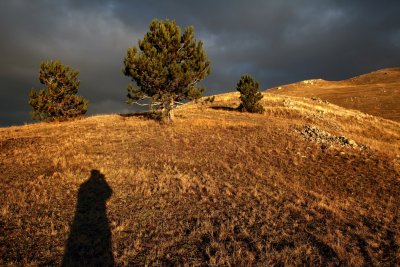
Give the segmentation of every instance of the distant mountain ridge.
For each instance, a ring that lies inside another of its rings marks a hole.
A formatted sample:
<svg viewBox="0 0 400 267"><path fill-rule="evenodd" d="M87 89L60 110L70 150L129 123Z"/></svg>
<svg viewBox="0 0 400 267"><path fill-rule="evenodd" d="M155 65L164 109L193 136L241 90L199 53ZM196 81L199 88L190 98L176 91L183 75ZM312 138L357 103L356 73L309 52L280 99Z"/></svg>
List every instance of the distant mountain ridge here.
<svg viewBox="0 0 400 267"><path fill-rule="evenodd" d="M400 67L387 68L364 74L340 81L329 81L321 79L313 79L280 86L268 89L269 93L292 96L318 98L346 108L358 110L373 115L396 121L400 121Z"/></svg>

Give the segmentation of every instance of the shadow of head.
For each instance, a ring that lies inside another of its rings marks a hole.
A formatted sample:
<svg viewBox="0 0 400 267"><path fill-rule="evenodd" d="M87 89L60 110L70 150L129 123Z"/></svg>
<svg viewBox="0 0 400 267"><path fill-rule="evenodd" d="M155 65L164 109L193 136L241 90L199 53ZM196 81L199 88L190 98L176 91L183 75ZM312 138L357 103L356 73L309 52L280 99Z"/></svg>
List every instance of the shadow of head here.
<svg viewBox="0 0 400 267"><path fill-rule="evenodd" d="M100 171L96 170L92 170L91 173L90 178L80 186L79 192L78 195L78 202L80 199L84 199L91 196L95 198L99 201L103 200L104 201L108 199L112 195L112 191L105 179L105 177Z"/></svg>

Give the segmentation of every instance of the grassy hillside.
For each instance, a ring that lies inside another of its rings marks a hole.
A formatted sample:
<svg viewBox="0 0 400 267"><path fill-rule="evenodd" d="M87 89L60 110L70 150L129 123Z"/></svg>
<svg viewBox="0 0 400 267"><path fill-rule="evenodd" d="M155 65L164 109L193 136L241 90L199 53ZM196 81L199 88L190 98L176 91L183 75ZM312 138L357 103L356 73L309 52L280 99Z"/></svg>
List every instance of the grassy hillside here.
<svg viewBox="0 0 400 267"><path fill-rule="evenodd" d="M358 76L347 80L339 81L327 81L319 79L313 80L308 80L287 85L280 86L268 91L270 93L300 97L319 98L341 106L346 108L358 110L370 114L397 121L400 121L400 68L389 68Z"/></svg>
<svg viewBox="0 0 400 267"><path fill-rule="evenodd" d="M101 262L120 266L163 265L324 265L398 265L400 257L400 222L399 217L400 195L400 124L318 101L268 94L263 98L266 114L245 114L232 110L238 105L237 94L218 95L212 104L189 104L178 109L176 122L171 125L163 125L140 116L103 115L65 123L42 123L0 129L0 258L0 265L68 265L80 260L86 265L97 265Z"/></svg>

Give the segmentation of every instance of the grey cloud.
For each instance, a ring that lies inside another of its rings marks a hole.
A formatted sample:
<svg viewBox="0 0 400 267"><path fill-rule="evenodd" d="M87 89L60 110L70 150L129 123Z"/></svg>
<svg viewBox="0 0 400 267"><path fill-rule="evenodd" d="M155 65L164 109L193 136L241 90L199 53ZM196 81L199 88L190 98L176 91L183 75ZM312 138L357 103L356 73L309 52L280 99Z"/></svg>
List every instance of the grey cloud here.
<svg viewBox="0 0 400 267"><path fill-rule="evenodd" d="M47 59L58 59L80 71L81 86L80 93L90 100L89 114L131 112L133 108L125 105L126 85L131 81L121 73L122 61L128 47L137 44L137 40L143 37L152 18L175 19L181 27L194 25L196 38L202 41L212 64L212 74L201 83L208 87L208 94L234 90L237 81L243 73L251 73L260 83L263 88L310 78L340 79L381 68L399 65L400 59L400 20L398 15L400 1L351 1L337 0L283 1L279 0L227 1L220 0L190 1L125 1L121 0L81 1L76 0L62 1L40 1L16 0L0 2L0 57L0 96L5 104L0 107L0 126L19 124L29 120L27 95L31 87L39 87L37 76L40 62Z"/></svg>

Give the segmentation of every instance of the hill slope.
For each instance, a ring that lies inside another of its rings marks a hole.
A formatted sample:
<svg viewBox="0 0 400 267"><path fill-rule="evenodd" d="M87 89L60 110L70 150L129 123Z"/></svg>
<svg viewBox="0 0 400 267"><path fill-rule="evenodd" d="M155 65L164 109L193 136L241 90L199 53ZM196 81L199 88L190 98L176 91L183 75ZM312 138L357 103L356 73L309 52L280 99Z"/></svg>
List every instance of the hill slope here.
<svg viewBox="0 0 400 267"><path fill-rule="evenodd" d="M380 70L352 78L347 80L339 81L327 81L319 79L304 81L287 85L280 86L267 91L271 93L291 96L304 97L312 97L319 98L343 107L358 110L373 115L397 121L400 121L400 68L389 68Z"/></svg>
<svg viewBox="0 0 400 267"><path fill-rule="evenodd" d="M212 104L187 104L177 111L177 121L172 125L163 125L139 116L104 115L65 123L45 123L0 129L0 265L51 265L77 263L97 265L101 262L118 265L249 265L369 265L373 264L394 265L399 264L400 228L399 214L400 196L400 124L336 106L305 99L266 94L263 100L266 111L264 115L239 113L232 109L238 105L237 94L218 95Z"/></svg>

